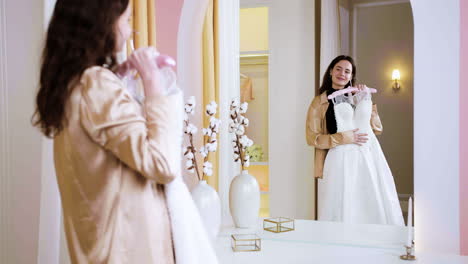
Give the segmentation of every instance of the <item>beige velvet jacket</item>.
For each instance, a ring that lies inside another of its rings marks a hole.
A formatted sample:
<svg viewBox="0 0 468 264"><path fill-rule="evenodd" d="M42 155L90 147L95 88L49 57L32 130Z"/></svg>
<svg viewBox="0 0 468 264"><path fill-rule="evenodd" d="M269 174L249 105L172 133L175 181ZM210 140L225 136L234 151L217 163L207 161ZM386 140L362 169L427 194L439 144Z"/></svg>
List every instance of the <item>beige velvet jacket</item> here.
<svg viewBox="0 0 468 264"><path fill-rule="evenodd" d="M174 138L173 134L175 127L181 127L173 109L177 100L182 100L181 92L172 95L146 98L142 106L134 100L118 77L103 67L93 67L86 70L77 85L73 88L71 97L66 107L68 121L64 129L54 138L54 155L57 177L63 205L64 223L68 246L72 263L129 263L133 264L174 263L174 257L170 221L166 203L164 184L173 180L180 171L180 166L171 161L179 160L180 149L171 148Z"/></svg>
<svg viewBox="0 0 468 264"><path fill-rule="evenodd" d="M353 143L354 139L354 133L351 131L340 132L333 134L328 134L325 115L329 105L326 93L326 92L314 98L308 110L306 124L306 136L307 144L315 147L314 164L314 174L316 178L323 178L323 168L328 150L329 149L339 145ZM377 107L374 103L370 123L371 121L371 126L375 134L378 135L382 133L383 129L379 115L378 114Z"/></svg>

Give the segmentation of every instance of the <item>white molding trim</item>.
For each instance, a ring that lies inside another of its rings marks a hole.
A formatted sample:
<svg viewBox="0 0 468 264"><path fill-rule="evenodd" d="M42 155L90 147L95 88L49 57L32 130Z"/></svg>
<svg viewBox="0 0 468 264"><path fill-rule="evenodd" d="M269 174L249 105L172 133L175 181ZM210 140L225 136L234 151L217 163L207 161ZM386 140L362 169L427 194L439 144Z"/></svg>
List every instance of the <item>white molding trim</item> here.
<svg viewBox="0 0 468 264"><path fill-rule="evenodd" d="M271 5L273 1L269 0L240 0L239 3L240 8L250 8L263 7L267 7Z"/></svg>
<svg viewBox="0 0 468 264"><path fill-rule="evenodd" d="M389 0L385 1L374 2L362 3L357 3L351 2L352 10L351 16L352 18L352 30L351 34L352 38L351 44L352 42L352 53L351 55L354 60L357 61L356 41L357 23L357 14L358 8L364 8L382 6L401 4L411 4L409 0Z"/></svg>
<svg viewBox="0 0 468 264"><path fill-rule="evenodd" d="M240 171L239 165L233 162L233 154L231 140L231 136L228 130L228 126L230 118L229 113L230 101L234 98L240 96L239 86L240 81L239 76L240 72L239 61L239 53L240 49L239 44L239 0L220 0L218 8L219 18L219 53L218 62L220 71L219 76L219 103L221 126L219 136L219 174L218 193L221 201L222 215L222 226L228 226L233 224L229 208L229 190L231 181Z"/></svg>
<svg viewBox="0 0 468 264"><path fill-rule="evenodd" d="M9 236L9 211L10 205L9 201L10 193L9 189L10 185L9 181L10 169L10 161L9 152L10 148L8 140L8 133L9 129L8 122L8 110L7 67L7 52L6 11L6 5L5 1L0 1L0 50L0 113L0 144L2 153L0 163L0 206L0 230L2 235L0 237L0 263L10 263L8 258L9 254L8 250Z"/></svg>

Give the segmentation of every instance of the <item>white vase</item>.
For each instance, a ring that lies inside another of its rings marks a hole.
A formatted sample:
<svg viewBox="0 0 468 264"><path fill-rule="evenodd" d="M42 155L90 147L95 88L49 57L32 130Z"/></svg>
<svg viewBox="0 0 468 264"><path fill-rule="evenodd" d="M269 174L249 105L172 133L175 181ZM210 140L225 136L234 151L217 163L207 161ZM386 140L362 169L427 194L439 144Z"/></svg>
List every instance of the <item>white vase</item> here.
<svg viewBox="0 0 468 264"><path fill-rule="evenodd" d="M194 201L197 207L205 228L213 242L219 233L221 221L221 209L220 200L216 190L209 185L203 180L198 183L197 186L192 189L191 193Z"/></svg>
<svg viewBox="0 0 468 264"><path fill-rule="evenodd" d="M245 170L233 179L230 186L229 197L229 202L230 210L235 226L239 228L255 228L259 215L260 203L260 192L258 183L255 177L249 174L247 170Z"/></svg>

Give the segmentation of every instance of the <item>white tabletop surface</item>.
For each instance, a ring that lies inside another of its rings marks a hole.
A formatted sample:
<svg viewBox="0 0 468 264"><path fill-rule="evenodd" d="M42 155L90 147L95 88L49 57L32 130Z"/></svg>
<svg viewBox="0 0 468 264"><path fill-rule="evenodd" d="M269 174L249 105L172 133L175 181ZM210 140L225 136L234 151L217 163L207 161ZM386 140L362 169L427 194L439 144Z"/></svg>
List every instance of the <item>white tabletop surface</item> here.
<svg viewBox="0 0 468 264"><path fill-rule="evenodd" d="M328 222L320 222L308 220L295 220L296 230L277 234L262 230L262 220L255 229L237 229L233 227L223 227L214 246L221 264L285 263L289 264L296 263L377 263L381 264L392 263L419 263L430 264L434 263L449 264L468 264L468 257L453 255L432 254L428 252L416 252L417 261L403 261L398 257L404 253L404 246L408 232L405 227L377 225L356 225ZM261 239L261 252L234 252L231 248L231 234L253 234L257 234Z"/></svg>

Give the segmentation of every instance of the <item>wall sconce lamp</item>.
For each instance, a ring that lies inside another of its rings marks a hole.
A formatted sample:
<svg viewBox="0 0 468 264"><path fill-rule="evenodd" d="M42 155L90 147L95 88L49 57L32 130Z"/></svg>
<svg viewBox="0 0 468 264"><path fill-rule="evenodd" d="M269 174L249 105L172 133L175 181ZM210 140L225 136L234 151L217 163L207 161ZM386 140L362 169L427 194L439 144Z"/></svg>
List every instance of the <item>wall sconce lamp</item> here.
<svg viewBox="0 0 468 264"><path fill-rule="evenodd" d="M394 82L393 86L392 87L394 91L396 91L400 90L400 82L399 84L400 78L400 71L398 69L394 69L392 73L392 79Z"/></svg>

